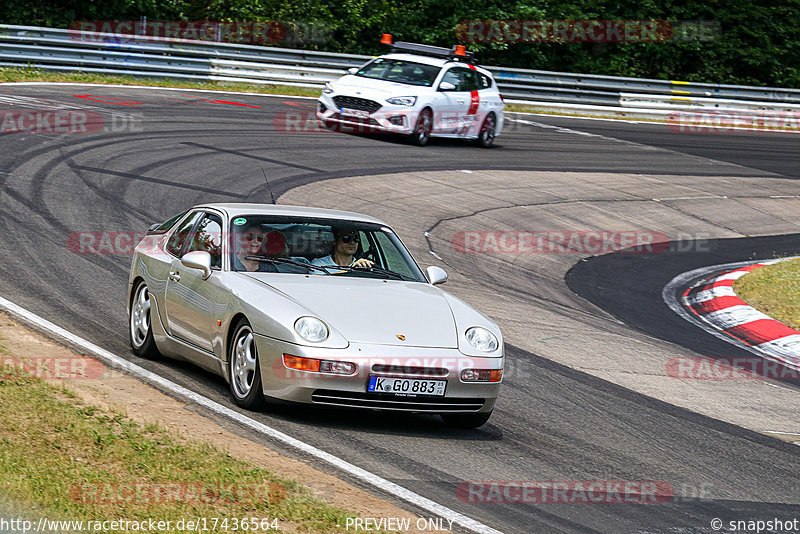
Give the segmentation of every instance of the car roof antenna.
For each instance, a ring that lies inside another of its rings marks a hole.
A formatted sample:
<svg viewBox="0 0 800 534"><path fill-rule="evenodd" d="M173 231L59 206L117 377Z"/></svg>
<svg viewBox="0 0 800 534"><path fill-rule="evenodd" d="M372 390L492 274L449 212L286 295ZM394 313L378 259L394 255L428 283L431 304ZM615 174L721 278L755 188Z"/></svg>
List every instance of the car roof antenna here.
<svg viewBox="0 0 800 534"><path fill-rule="evenodd" d="M277 205L274 195L272 191L271 186L266 173L263 167L261 169L269 189L271 199L273 204Z"/></svg>

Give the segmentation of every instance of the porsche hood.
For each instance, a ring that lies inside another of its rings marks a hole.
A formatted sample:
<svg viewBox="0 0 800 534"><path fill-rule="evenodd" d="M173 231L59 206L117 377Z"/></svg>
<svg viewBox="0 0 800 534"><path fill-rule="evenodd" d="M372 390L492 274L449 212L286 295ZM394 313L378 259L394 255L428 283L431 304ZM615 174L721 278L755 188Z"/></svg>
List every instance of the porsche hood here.
<svg viewBox="0 0 800 534"><path fill-rule="evenodd" d="M308 278L254 273L247 274L272 287L300 304L340 333L350 342L421 347L458 348L458 338L453 313L445 297L439 289L424 283L362 278L313 276L313 284Z"/></svg>

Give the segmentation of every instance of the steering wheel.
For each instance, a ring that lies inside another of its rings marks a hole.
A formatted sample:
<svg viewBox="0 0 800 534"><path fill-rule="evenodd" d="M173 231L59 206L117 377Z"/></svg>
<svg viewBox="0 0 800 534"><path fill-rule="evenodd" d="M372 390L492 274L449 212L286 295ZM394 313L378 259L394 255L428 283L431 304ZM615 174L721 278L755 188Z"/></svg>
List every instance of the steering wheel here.
<svg viewBox="0 0 800 534"><path fill-rule="evenodd" d="M374 247L370 247L368 250L364 251L355 258L356 260L361 259L366 259L371 261L376 264L378 263L377 256L377 252Z"/></svg>

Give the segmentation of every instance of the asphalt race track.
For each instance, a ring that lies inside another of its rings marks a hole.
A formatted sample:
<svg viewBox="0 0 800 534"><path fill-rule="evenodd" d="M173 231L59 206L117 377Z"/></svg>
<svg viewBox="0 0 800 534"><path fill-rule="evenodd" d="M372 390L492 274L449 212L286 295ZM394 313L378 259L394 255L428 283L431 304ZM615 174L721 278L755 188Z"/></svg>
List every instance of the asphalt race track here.
<svg viewBox="0 0 800 534"><path fill-rule="evenodd" d="M128 88L0 85L1 110L51 109L75 105L100 114L107 125L116 120L117 130L85 134L3 134L0 138L0 295L99 345L231 408L225 381L182 362L144 362L128 352L125 296L130 256L123 254L80 254L66 244L77 231L139 231L197 203L220 201L270 202L270 188L280 204L301 189L310 201L344 198L337 207L367 212L383 190L394 185L395 218L377 209L406 239L423 266L430 263L425 246L439 253L453 277L452 287L460 296L496 319L507 334L508 365L526 372L510 373L493 418L481 429L461 432L443 427L437 418L411 415L394 416L283 407L248 415L503 532L711 533L711 519L800 519L800 496L797 492L800 447L724 421L735 415L714 418L662 400L655 383L650 395L618 384L636 379L638 365L629 365L627 378L611 379L589 369L592 358L606 363L618 354L637 355L639 363L652 354L737 355L739 350L692 326L670 312L661 299L662 286L678 274L701 266L799 253L800 137L792 134L745 133L681 134L661 125L518 116L493 150L483 150L458 142L435 140L423 149L393 138L297 130L297 117L309 116L313 100ZM685 235L688 247L652 255L616 254L592 257L531 255L518 260L459 254L446 247L450 234L484 214L480 192L491 205L492 177L476 179L481 170L504 172L508 204L496 218L507 228L525 229L556 216L586 228L604 212L612 229L621 212L631 224ZM460 501L455 488L468 481L662 481L674 490L674 497L658 503L489 503ZM432 200L425 190L405 189L383 176L413 172L423 183L437 172L447 176L453 190ZM461 194L472 194L468 213L448 217L444 214ZM783 382L774 387L798 406L798 386ZM414 206L433 218L420 230L415 225ZM230 422L223 423L254 440L265 441ZM534 190L547 193L535 202L526 200ZM558 181L546 174L554 172L570 180ZM516 322L503 319L519 308ZM562 345L543 339L565 337ZM294 112L289 132L285 116ZM134 132L123 126L133 118ZM432 231L427 244L421 230Z"/></svg>

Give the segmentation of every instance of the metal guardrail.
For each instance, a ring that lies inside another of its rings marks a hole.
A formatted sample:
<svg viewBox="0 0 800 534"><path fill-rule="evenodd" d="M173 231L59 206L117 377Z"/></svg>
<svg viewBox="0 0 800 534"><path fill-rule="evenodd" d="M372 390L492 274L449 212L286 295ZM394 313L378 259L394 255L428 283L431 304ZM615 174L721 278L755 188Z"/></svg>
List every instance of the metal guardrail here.
<svg viewBox="0 0 800 534"><path fill-rule="evenodd" d="M193 41L143 36L123 37L119 35L25 26L0 25L0 66L28 66L48 70L124 74L138 76L275 84L315 88L340 77L347 68L361 65L372 58L367 56L204 41ZM489 66L506 101L553 106L560 104L585 105L658 111L677 110L726 110L783 112L800 110L800 90L741 86L554 72Z"/></svg>

